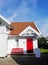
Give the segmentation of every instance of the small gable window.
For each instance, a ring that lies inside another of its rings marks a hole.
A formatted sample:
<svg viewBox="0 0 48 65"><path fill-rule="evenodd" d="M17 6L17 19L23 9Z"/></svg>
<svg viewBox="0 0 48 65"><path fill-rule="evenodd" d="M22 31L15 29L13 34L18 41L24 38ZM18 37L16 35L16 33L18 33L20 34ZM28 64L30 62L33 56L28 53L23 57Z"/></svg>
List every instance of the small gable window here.
<svg viewBox="0 0 48 65"><path fill-rule="evenodd" d="M13 28L10 28L10 30L13 30Z"/></svg>

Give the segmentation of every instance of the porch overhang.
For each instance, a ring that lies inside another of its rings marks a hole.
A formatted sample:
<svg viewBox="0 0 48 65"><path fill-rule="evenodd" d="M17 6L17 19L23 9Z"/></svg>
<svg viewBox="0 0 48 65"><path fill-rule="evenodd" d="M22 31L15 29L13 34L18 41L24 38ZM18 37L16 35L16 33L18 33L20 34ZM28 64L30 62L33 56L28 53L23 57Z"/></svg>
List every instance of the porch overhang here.
<svg viewBox="0 0 48 65"><path fill-rule="evenodd" d="M18 35L20 36L40 36L41 34L42 33L38 32L35 30L30 26L29 26ZM29 32L29 30L30 30L30 31Z"/></svg>

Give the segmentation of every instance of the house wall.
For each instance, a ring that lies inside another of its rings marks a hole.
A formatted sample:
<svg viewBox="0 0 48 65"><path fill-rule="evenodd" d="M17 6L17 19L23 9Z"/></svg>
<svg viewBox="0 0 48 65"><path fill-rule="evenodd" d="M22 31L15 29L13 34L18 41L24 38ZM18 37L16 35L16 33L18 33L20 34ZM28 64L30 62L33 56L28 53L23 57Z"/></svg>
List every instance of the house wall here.
<svg viewBox="0 0 48 65"><path fill-rule="evenodd" d="M22 48L23 48L24 52L24 54L27 54L27 43L26 45L27 41L26 43L26 38L21 38L23 39L19 39L19 47ZM34 37L30 37L33 39L33 52L34 54L34 50L38 48L38 44L36 36L34 39Z"/></svg>
<svg viewBox="0 0 48 65"><path fill-rule="evenodd" d="M23 51L25 55L27 52L27 47L26 42L26 38L20 38L19 41L19 48L23 48Z"/></svg>
<svg viewBox="0 0 48 65"><path fill-rule="evenodd" d="M5 57L7 54L7 39L8 35L6 33L6 26L0 26L0 57Z"/></svg>
<svg viewBox="0 0 48 65"><path fill-rule="evenodd" d="M17 42L17 38L13 38L15 37L8 39L8 49L7 53L10 54L11 54L13 48L23 48L24 53L26 53L26 39L24 38L25 39L18 38L18 40Z"/></svg>
<svg viewBox="0 0 48 65"><path fill-rule="evenodd" d="M37 38L33 38L33 49L39 48L38 47L38 45Z"/></svg>
<svg viewBox="0 0 48 65"><path fill-rule="evenodd" d="M7 35L5 34L0 34L0 57L5 57L7 54Z"/></svg>
<svg viewBox="0 0 48 65"><path fill-rule="evenodd" d="M26 43L26 38L18 38L18 43L16 38L11 38L9 39L8 40L8 49L7 53L10 54L11 54L12 48L23 48L24 55L25 54L27 54L27 43L26 45L27 41ZM37 38L33 38L33 52L34 54L34 50L37 48L38 48Z"/></svg>
<svg viewBox="0 0 48 65"><path fill-rule="evenodd" d="M6 27L4 26L0 26L0 34L6 34Z"/></svg>
<svg viewBox="0 0 48 65"><path fill-rule="evenodd" d="M24 54L27 54L27 47L26 42L27 44L26 39L27 38L22 38L20 39L19 40L19 47L22 48L23 48L24 52ZM37 55L37 53L40 54L37 52L41 52L39 51L38 50L38 44L37 37L31 37L33 40L33 53Z"/></svg>
<svg viewBox="0 0 48 65"><path fill-rule="evenodd" d="M7 53L10 54L11 54L12 50L12 48L17 48L17 42L15 38L11 38L9 39L8 40L8 49Z"/></svg>

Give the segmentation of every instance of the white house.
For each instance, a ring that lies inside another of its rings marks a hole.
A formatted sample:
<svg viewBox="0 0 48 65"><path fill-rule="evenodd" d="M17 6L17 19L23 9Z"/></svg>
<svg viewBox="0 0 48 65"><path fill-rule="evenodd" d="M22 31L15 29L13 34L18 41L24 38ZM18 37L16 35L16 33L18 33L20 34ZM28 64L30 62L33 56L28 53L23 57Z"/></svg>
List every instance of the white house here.
<svg viewBox="0 0 48 65"><path fill-rule="evenodd" d="M40 57L40 51L38 47L37 37L40 36L41 33L40 32L38 28L34 22L8 22L4 17L0 15L0 57L4 57L8 55L6 54L35 54L36 57Z"/></svg>

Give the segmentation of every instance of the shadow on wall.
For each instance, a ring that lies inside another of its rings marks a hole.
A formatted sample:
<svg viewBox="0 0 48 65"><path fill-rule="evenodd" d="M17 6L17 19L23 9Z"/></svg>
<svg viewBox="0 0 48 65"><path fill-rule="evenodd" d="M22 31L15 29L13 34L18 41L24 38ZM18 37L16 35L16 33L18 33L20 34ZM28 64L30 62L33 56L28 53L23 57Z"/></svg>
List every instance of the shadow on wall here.
<svg viewBox="0 0 48 65"><path fill-rule="evenodd" d="M20 65L45 65L46 64L47 65L48 63L48 53L43 53L45 54L41 54L41 58L36 58L34 54L19 54L11 55L12 59L14 59L14 61L18 63ZM25 52L26 52L26 51L25 50Z"/></svg>

